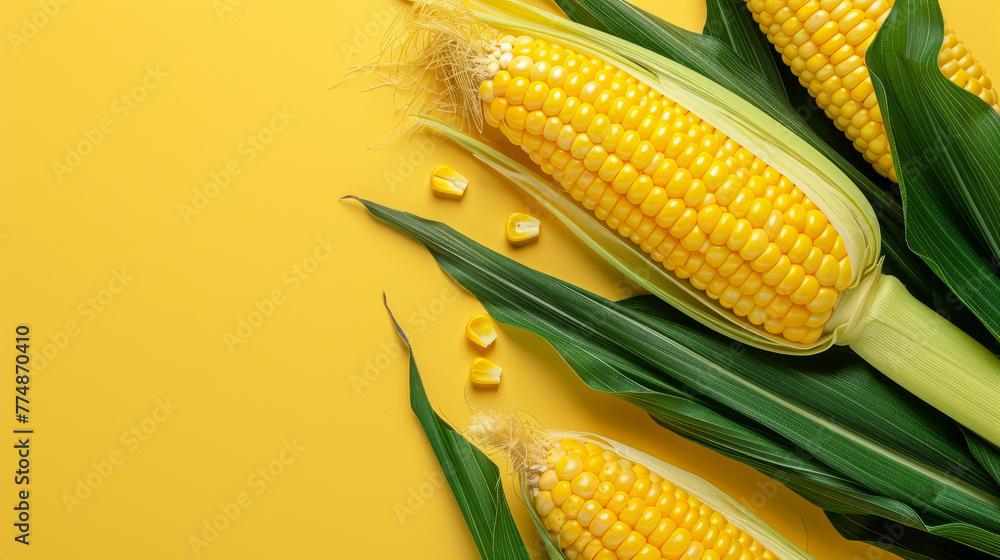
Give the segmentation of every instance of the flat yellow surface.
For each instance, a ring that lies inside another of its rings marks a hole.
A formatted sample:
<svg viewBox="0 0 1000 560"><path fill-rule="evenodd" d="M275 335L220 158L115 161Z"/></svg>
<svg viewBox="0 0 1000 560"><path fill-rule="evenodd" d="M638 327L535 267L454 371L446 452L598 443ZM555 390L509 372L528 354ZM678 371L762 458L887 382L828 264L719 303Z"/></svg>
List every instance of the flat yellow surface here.
<svg viewBox="0 0 1000 560"><path fill-rule="evenodd" d="M14 423L14 376L3 378L0 423L0 559L110 558L374 558L471 559L478 553L408 403L405 355L382 306L382 290L411 338L434 406L457 425L464 424L470 404L501 409L514 404L550 427L594 431L694 471L754 508L759 515L817 558L866 558L867 546L841 540L818 509L759 474L658 428L638 409L584 387L553 350L536 337L505 327L488 357L504 367L504 382L497 392L464 390L468 365L477 352L463 338L464 321L482 307L446 277L420 245L371 219L357 204L337 201L350 193L444 222L505 255L611 298L630 296L629 284L555 223L546 222L540 242L514 251L501 233L505 217L528 206L514 190L454 146L405 135L368 150L387 137L398 119L390 90L361 91L373 83L357 79L329 89L349 66L369 59L400 2L383 0L272 2L260 0L180 0L172 2L6 0L0 8L0 27L9 43L0 48L0 334L3 360L12 362L16 325L30 325L32 368L29 423ZM989 52L1000 17L991 1L942 1L951 22L988 68L1000 68L1000 52ZM444 161L472 180L464 201L446 201L430 195L427 174ZM705 14L702 1L643 2L639 4L684 27L700 30ZM29 486L12 483L18 460L12 429L30 428ZM30 546L15 543L17 491L29 489ZM542 556L524 508L512 500L515 517L537 559Z"/></svg>

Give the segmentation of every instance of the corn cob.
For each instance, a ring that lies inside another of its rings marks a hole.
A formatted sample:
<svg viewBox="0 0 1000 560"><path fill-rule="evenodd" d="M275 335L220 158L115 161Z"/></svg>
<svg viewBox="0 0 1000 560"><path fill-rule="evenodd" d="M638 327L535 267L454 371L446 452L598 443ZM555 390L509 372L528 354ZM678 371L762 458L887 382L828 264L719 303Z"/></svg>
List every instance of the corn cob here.
<svg viewBox="0 0 1000 560"><path fill-rule="evenodd" d="M786 354L810 354L846 344L883 373L996 445L1000 444L1000 361L979 343L912 297L898 280L879 272L880 239L875 211L849 178L812 148L750 104L707 78L620 39L598 36L560 18L501 0L482 0L502 13L508 8L526 19L472 12L451 1L418 0L401 20L399 34L383 43L383 54L394 57L384 74L391 83L412 93L409 111L449 115L462 124L488 125L522 148L550 180L440 120L421 119L508 176L633 281L705 325L742 343Z"/></svg>
<svg viewBox="0 0 1000 560"><path fill-rule="evenodd" d="M779 556L760 541L765 535L751 534L754 529L764 534L785 550L786 557L804 555L761 522L727 500L718 500L720 492L701 480L698 489L709 495L695 496L678 479L670 480L677 472L658 471L664 464L654 464L634 456L626 456L627 449L599 440L549 432L521 422L516 413L504 414L483 411L475 413L467 432L473 440L490 449L502 449L520 477L527 504L568 560L775 560Z"/></svg>
<svg viewBox="0 0 1000 560"><path fill-rule="evenodd" d="M495 39L496 48L486 64L495 66L478 87L486 124L498 128L511 143L518 145L573 198L676 275L746 321L790 341L810 344L819 339L841 293L851 282L853 269L842 239L820 209L790 180L707 122L608 63L538 39L508 36Z"/></svg>
<svg viewBox="0 0 1000 560"><path fill-rule="evenodd" d="M883 119L865 61L865 55L881 25L889 14L894 0L747 0L747 6L761 29L802 84L816 100L818 105L873 166L881 174L897 181ZM982 66L956 35L950 26L946 26L944 43L939 54L939 66L949 80L979 97L999 112L998 95Z"/></svg>

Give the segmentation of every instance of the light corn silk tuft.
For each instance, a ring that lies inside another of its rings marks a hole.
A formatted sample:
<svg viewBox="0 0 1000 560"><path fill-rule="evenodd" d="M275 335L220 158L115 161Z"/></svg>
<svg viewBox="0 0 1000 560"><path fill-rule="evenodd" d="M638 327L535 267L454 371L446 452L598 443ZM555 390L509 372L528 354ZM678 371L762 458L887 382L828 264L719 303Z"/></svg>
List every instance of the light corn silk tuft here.
<svg viewBox="0 0 1000 560"><path fill-rule="evenodd" d="M545 469L547 454L555 443L538 429L526 421L522 420L516 410L512 409L506 413L490 410L478 410L473 413L466 434L479 445L488 450L501 452L504 457L509 460L511 467L516 473L532 478L537 482L537 472Z"/></svg>
<svg viewBox="0 0 1000 560"><path fill-rule="evenodd" d="M378 62L366 68L407 95L407 100L404 106L404 117L420 114L437 116L466 129L482 130L483 120L478 93L479 85L496 73L489 68L490 56L496 49L496 31L478 20L473 13L456 0L422 0L416 2L397 19L382 41Z"/></svg>

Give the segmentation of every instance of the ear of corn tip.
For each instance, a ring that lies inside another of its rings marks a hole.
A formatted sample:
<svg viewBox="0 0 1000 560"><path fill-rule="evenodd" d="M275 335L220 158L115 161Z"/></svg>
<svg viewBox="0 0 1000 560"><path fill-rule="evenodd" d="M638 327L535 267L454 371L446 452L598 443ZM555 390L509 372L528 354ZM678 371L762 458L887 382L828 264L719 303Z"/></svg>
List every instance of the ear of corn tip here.
<svg viewBox="0 0 1000 560"><path fill-rule="evenodd" d="M537 517L541 530L546 530L567 558L631 560L685 559L706 560L776 560L779 552L786 560L809 558L769 527L705 481L627 447L573 432L550 432L521 421L515 412L478 411L474 416L467 434L486 448L503 450L513 469L520 477L527 505Z"/></svg>
<svg viewBox="0 0 1000 560"><path fill-rule="evenodd" d="M467 338L474 343L483 348L489 348L494 342L499 337L494 324L487 314L480 313L472 316L468 321L465 330Z"/></svg>
<svg viewBox="0 0 1000 560"><path fill-rule="evenodd" d="M529 243L537 239L539 235L541 222L537 218L523 213L515 212L510 215L507 220L505 232L508 240L513 246L521 246Z"/></svg>
<svg viewBox="0 0 1000 560"><path fill-rule="evenodd" d="M433 170L430 181L433 190L437 195L442 197L459 199L463 196L468 184L467 179L453 169L445 165L440 165Z"/></svg>
<svg viewBox="0 0 1000 560"><path fill-rule="evenodd" d="M501 378L502 370L498 365L485 358L478 357L474 359L470 368L470 380L474 386L482 388L494 388L498 386Z"/></svg>

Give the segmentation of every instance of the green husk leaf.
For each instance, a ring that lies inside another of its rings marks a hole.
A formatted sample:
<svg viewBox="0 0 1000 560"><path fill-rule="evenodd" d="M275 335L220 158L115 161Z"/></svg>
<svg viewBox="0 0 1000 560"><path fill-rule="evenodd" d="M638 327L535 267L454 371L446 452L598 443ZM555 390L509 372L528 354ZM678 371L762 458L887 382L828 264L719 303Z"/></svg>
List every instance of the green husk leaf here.
<svg viewBox="0 0 1000 560"><path fill-rule="evenodd" d="M965 440L957 424L892 383L848 352L835 350L816 357L781 356L738 345L701 326L693 325L665 304L649 296L614 303L556 279L528 269L477 244L442 225L361 200L371 214L415 237L428 248L441 267L481 301L496 320L540 335L551 343L586 384L636 404L667 425L684 427L679 432L780 479L798 493L835 513L875 516L909 527L895 545L918 551L922 545L919 536L926 533L989 552L1000 559L1000 487L961 444Z"/></svg>
<svg viewBox="0 0 1000 560"><path fill-rule="evenodd" d="M944 25L939 6L934 0L899 0L868 50L866 57L894 155L906 216L906 236L908 243L979 318L994 337L1000 338L1000 279L995 275L1000 252L1000 147L1000 117L981 100L948 81L938 69L938 54L943 41Z"/></svg>
<svg viewBox="0 0 1000 560"><path fill-rule="evenodd" d="M498 469L491 460L436 414L431 407L424 389L409 340L390 312L390 316L398 334L409 350L411 408L419 420L447 479L481 555L484 560L530 560L530 556L515 525L504 495ZM565 560L561 554L553 560Z"/></svg>
<svg viewBox="0 0 1000 560"><path fill-rule="evenodd" d="M734 53L778 90L785 90L773 53L773 49L752 18L746 17L749 11L743 1L723 0L706 0L707 14L703 34L717 39L728 45Z"/></svg>
<svg viewBox="0 0 1000 560"><path fill-rule="evenodd" d="M895 540L893 536L908 531L905 526L889 524L883 519L873 516L828 513L827 516L840 534L850 539L865 542L874 546L878 546L909 560L986 560L995 556L929 533L923 533L909 536L907 540ZM954 527L953 530L964 531L964 527Z"/></svg>
<svg viewBox="0 0 1000 560"><path fill-rule="evenodd" d="M881 186L869 179L870 167L846 141L834 145L842 145L839 151L818 136L789 101L781 84L772 82L716 38L688 31L632 6L621 0L554 0L569 18L594 29L608 33L650 50L710 78L759 108L818 150L852 180L870 201L882 225L882 241L885 271L901 279L915 297L926 303L930 301L932 291L931 274L926 264L907 247L902 231L903 213L900 204ZM745 17L753 24L748 10ZM883 186L890 183L879 180ZM821 114L816 118L826 118Z"/></svg>
<svg viewBox="0 0 1000 560"><path fill-rule="evenodd" d="M969 432L965 431L967 442L974 457L993 478L998 483L1000 483L1000 451L996 447L992 446L985 442L980 438Z"/></svg>

